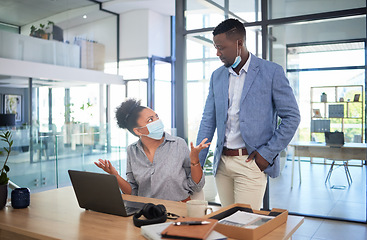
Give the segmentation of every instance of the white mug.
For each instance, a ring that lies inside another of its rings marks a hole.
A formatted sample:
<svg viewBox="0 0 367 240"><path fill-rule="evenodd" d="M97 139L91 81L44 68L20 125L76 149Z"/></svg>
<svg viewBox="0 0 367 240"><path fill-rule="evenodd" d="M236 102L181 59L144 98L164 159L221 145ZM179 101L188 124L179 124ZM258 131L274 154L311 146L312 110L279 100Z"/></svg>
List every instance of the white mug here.
<svg viewBox="0 0 367 240"><path fill-rule="evenodd" d="M186 202L187 210L187 216L190 217L202 217L207 214L209 209L211 214L213 211L211 207L208 207L208 202L203 200L190 200Z"/></svg>

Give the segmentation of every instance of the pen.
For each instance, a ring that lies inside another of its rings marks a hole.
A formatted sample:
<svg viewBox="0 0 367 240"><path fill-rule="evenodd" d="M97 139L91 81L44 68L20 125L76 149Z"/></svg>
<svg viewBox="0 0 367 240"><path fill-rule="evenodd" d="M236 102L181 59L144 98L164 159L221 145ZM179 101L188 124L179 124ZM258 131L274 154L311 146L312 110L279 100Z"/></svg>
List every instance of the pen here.
<svg viewBox="0 0 367 240"><path fill-rule="evenodd" d="M211 223L208 221L186 221L184 222L175 222L174 224L175 226L186 225L203 225Z"/></svg>

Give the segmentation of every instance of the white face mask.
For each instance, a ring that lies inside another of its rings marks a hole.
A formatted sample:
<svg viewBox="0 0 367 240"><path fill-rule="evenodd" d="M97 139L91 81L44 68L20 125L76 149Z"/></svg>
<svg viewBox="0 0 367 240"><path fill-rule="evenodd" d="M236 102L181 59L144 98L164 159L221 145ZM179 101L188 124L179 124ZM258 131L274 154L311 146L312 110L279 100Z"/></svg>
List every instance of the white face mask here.
<svg viewBox="0 0 367 240"><path fill-rule="evenodd" d="M237 49L237 57L236 57L234 62L231 66L232 68L236 68L239 64L241 61L242 60L240 54L241 56L241 48L238 55L238 47ZM238 39L236 43L238 46Z"/></svg>
<svg viewBox="0 0 367 240"><path fill-rule="evenodd" d="M142 135L156 140L160 140L162 138L164 131L164 126L163 122L159 119L155 121L150 123L143 127L138 127L141 128L147 127L149 134L147 135Z"/></svg>

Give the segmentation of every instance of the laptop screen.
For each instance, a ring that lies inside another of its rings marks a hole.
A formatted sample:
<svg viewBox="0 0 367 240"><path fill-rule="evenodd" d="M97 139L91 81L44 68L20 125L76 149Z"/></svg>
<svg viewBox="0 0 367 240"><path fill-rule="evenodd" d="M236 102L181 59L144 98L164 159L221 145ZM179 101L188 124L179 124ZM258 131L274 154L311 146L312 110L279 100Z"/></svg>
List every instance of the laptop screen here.
<svg viewBox="0 0 367 240"><path fill-rule="evenodd" d="M340 145L340 146L344 145L344 133L342 132L325 132L325 141L327 145Z"/></svg>

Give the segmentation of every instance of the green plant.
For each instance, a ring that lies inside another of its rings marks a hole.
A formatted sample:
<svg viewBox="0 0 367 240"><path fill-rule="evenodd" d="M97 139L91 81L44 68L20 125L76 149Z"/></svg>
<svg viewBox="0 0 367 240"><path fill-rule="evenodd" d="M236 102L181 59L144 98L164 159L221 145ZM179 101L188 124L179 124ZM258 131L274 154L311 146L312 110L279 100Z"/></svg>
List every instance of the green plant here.
<svg viewBox="0 0 367 240"><path fill-rule="evenodd" d="M35 27L37 26L32 25L31 28L30 36L41 38L43 38L43 36L47 34L47 39L49 39L49 35L53 32L49 33L48 31L54 24L54 22L50 21L48 21L47 25L45 24L39 24L39 28Z"/></svg>
<svg viewBox="0 0 367 240"><path fill-rule="evenodd" d="M213 155L214 157L213 151L209 150L208 154L205 161L203 168L204 175L209 176L209 175L213 175L213 159L212 161Z"/></svg>
<svg viewBox="0 0 367 240"><path fill-rule="evenodd" d="M0 172L0 185L3 185L8 184L9 179L7 175L10 169L6 164L9 158L11 152L12 144L13 146L13 141L11 138L11 133L10 131L6 131L6 132L0 135L0 140L5 142L8 144L8 148L4 147L4 149L7 153L7 155L3 166Z"/></svg>

